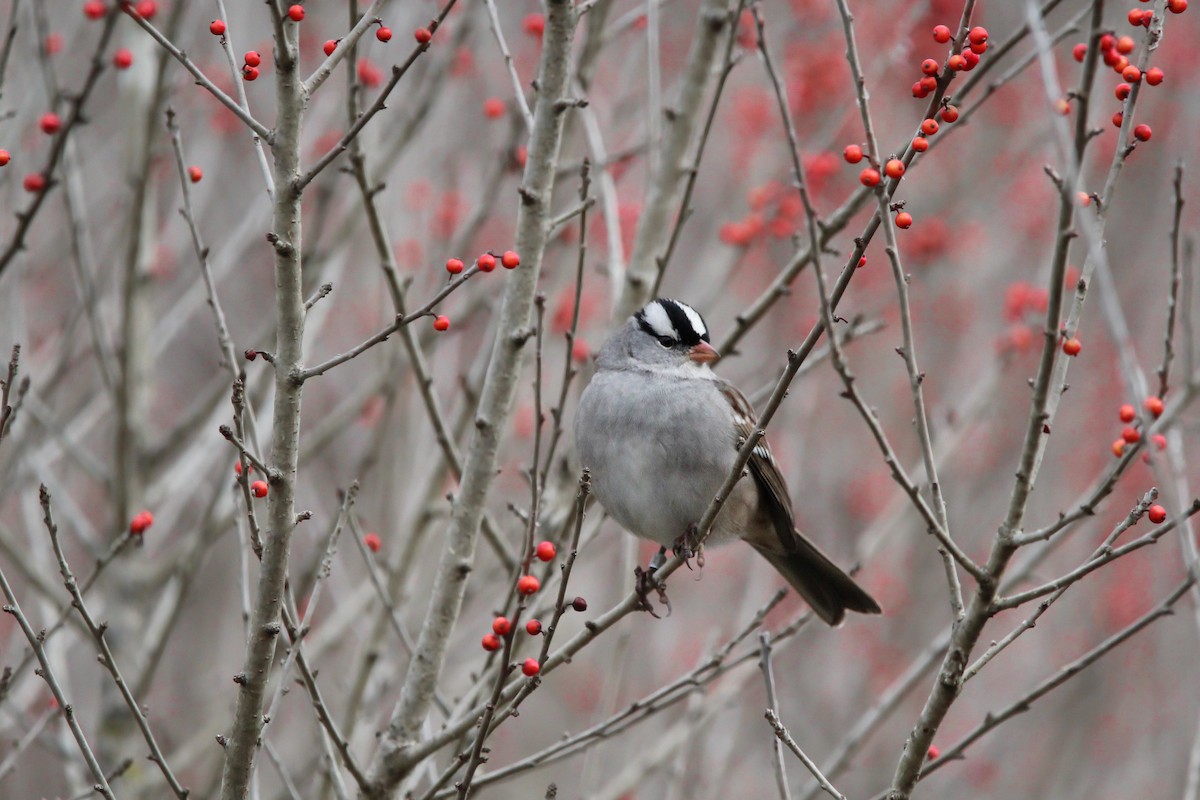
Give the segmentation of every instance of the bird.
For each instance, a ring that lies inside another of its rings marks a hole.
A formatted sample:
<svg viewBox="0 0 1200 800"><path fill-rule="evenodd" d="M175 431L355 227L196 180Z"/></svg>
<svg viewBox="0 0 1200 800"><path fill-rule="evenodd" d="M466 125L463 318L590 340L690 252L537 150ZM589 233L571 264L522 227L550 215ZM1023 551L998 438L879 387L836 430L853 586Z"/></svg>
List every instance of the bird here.
<svg viewBox="0 0 1200 800"><path fill-rule="evenodd" d="M663 546L648 573L638 570L640 579L662 563L668 545L687 554L687 543L701 517L732 470L740 447L758 426L754 409L742 393L710 368L719 358L702 315L684 302L660 296L647 304L610 335L596 355L593 375L581 395L573 428L578 457L591 476L591 491L611 517L629 532ZM797 528L787 485L765 437L755 445L748 464L749 476L739 480L722 507L704 544L718 545L741 538L773 566L829 626L841 625L847 611L881 614L880 605Z"/></svg>

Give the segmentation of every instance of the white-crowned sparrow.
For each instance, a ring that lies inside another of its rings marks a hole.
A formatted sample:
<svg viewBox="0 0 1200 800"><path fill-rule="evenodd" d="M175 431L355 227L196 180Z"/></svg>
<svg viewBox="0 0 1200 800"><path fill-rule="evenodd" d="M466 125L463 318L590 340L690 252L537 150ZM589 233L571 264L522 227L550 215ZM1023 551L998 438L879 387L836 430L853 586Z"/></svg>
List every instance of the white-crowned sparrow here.
<svg viewBox="0 0 1200 800"><path fill-rule="evenodd" d="M591 471L593 492L610 515L630 532L668 547L680 541L695 525L733 467L738 447L756 428L755 412L740 391L711 371L709 364L719 358L700 314L686 304L661 297L644 306L605 342L596 359L596 371L583 393L575 422L576 445L582 464ZM718 515L707 543L717 544L741 537L765 557L828 624L838 625L848 610L879 614L880 606L796 528L788 489L764 438L754 450L749 465L750 477L739 481Z"/></svg>

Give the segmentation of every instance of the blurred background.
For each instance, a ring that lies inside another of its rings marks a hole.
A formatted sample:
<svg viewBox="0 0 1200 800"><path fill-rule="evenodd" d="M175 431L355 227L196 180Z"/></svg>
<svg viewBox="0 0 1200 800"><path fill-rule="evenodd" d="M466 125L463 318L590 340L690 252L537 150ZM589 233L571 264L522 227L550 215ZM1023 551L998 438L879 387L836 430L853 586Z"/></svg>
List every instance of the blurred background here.
<svg viewBox="0 0 1200 800"><path fill-rule="evenodd" d="M188 189L236 351L273 349L271 211L250 132L127 17L117 18L100 76L21 250L0 273L0 352L19 344L31 388L0 450L0 562L34 627L50 627L66 600L36 494L45 482L75 574L85 577L144 507L155 524L111 562L88 596L172 766L197 798L215 793L244 650L244 614L256 564L246 544L235 451L216 430L230 419L229 384L182 202L163 110L176 111L187 161L204 172ZM1008 506L1040 347L1059 196L1044 167L1063 172L1052 103L1027 35L960 98L962 75L947 90L964 113L912 164L896 196L916 221L897 233L952 536L982 561ZM768 436L792 491L800 525L882 603L884 617L851 619L838 631L811 624L774 646L779 713L801 747L822 766L882 697L895 700L831 778L850 798L883 791L933 681L951 616L940 557L827 361L813 362L773 420ZM364 764L396 700L408 659L355 540L374 532L381 546L369 554L406 634L419 631L456 485L441 457L409 358L397 337L310 383L304 397L298 507L313 513L294 533L291 580L303 609L346 488L362 486L313 616L306 648L329 706ZM556 229L543 265L546 436L568 358L583 372L566 390L562 443L551 466L539 537L562 541L578 476L569 430L590 357L612 326L619 267L629 257L653 170L647 147L675 96L699 12L696 0L597 0L580 22L574 54L584 108L568 117L553 206L564 213L577 203L581 159L593 159L577 344L568 346L581 237L577 216ZM485 3L461 2L360 138L413 307L445 285L444 261L512 248L526 133ZM1184 797L1200 711L1194 679L1200 619L1190 595L1176 610L980 741L917 789L934 797ZM721 343L806 237L783 129L748 11L734 25L730 65L662 292L697 307ZM566 798L765 797L777 794L756 631L731 651L735 666L670 693L678 701L564 759L476 788L475 797L542 797L551 781ZM703 569L675 573L670 618L629 617L552 675L496 733L480 778L593 726L694 670L749 625L783 582L746 547L710 550ZM1183 163L1185 265L1196 226L1197 35L1195 12L1168 15L1152 60L1166 79L1141 89L1135 118L1154 130L1126 159L1106 212L1108 257L1136 361L1155 385L1167 325L1175 167ZM1184 550L1175 532L1085 579L966 687L934 742L943 749L1154 605L1185 576ZM40 118L82 88L104 27L78 1L5 2L0 21L16 28L0 96L0 144L12 157L0 171L0 243L8 249L31 196L21 185L49 156ZM861 167L842 160L843 147L864 141L836 5L830 0L763 1L766 38L786 89L814 202L825 219L854 195ZM359 195L342 159L315 181L303 201L305 285L334 284L308 316L304 350L311 365L351 348L394 318ZM1122 403L1137 405L1094 290L1027 523L1031 530L1054 522L1110 467ZM957 30L962 2L890 0L852 4L882 159L907 147L927 105L911 96L921 61L949 53L930 33L937 23ZM838 311L863 329L845 348L851 368L913 478L923 484L894 280L878 235ZM92 784L47 687L27 665L0 692L0 797L70 797ZM440 407L465 452L506 273L478 275L437 309L453 323L445 334L416 322ZM165 797L163 784L75 617L47 645L68 697L106 768L132 757L117 796ZM388 43L369 33L312 101L304 129L304 160L310 165L345 133L350 85L369 103L439 7L425 0L387 6ZM1197 413L1179 413L1184 472L1150 446L1101 505L1028 571L1031 585L1078 566L1162 476L1197 491ZM290 681L268 726L256 784L261 797L330 797L320 728L303 688ZM806 269L717 368L759 404L819 314L813 271ZM591 505L567 595L585 597L589 610L564 615L560 642L625 596L650 553ZM479 644L509 592L512 572L482 540L439 694L452 708L495 663ZM488 505L501 543L515 552L522 539L537 413L529 358ZM232 94L235 79L211 25L218 4L159 0L153 20L219 86ZM256 118L274 120L271 22L260 4L229 3L224 20L235 52L260 51L262 76L244 87ZM1118 142L1116 74L1102 64L1094 85L1083 187L1101 193ZM499 26L530 101L543 33L543 7L531 0L498 3ZM1060 85L1076 86L1091 2L1063 0L1044 17ZM305 75L351 24L347 3L314 0L300 30ZM1025 3L979 2L972 23L987 25L993 52L1026 25ZM1179 297L1173 387L1180 393L1194 365L1190 268ZM243 363L260 442L267 442L274 375L262 359ZM867 202L831 238L825 273L836 276L875 207ZM30 648L9 614L0 618L0 665L17 667ZM763 630L781 632L805 610L791 594L767 613ZM453 754L435 756L406 788L421 798ZM999 615L980 644L1003 637L1034 608ZM1144 38L1114 3L1104 16L1115 35ZM792 796L812 796L809 774L788 757ZM1071 288L1087 253L1077 240L1069 256ZM535 656L539 641L520 633L517 657ZM126 69L109 66L121 47L132 57ZM701 125L717 85L710 79L701 108Z"/></svg>

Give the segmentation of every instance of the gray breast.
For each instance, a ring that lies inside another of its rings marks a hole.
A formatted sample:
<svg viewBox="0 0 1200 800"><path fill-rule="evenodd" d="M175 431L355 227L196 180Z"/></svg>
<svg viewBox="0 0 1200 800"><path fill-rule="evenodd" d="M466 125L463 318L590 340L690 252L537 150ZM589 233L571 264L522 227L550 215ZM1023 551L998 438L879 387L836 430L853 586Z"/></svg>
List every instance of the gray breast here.
<svg viewBox="0 0 1200 800"><path fill-rule="evenodd" d="M713 432L732 431L728 407L711 380L672 380L639 372L602 371L596 374L582 396L576 424L577 446L582 464L592 470L593 492L608 512L624 527L637 535L665 544L670 544L699 518L731 467L736 453L731 439L723 443L712 439Z"/></svg>

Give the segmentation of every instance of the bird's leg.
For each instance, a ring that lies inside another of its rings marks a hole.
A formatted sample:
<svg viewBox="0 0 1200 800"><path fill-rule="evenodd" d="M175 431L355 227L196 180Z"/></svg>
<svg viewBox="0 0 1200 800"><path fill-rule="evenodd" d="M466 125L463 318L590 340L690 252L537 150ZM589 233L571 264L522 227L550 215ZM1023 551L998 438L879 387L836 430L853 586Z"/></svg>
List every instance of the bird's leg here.
<svg viewBox="0 0 1200 800"><path fill-rule="evenodd" d="M665 591L665 583L656 580L655 574L666 560L666 549L664 545L652 558L647 568L643 570L640 566L635 567L635 591L639 599L639 607L647 611L656 618L660 618L651 605L649 595L652 590L656 593L660 602L667 610L667 617L671 612L671 607Z"/></svg>
<svg viewBox="0 0 1200 800"><path fill-rule="evenodd" d="M682 535L676 539L673 545L673 554L682 558L690 570L691 566L690 560L695 556L699 555L699 551L700 545L698 541L699 536L697 524L692 523Z"/></svg>

